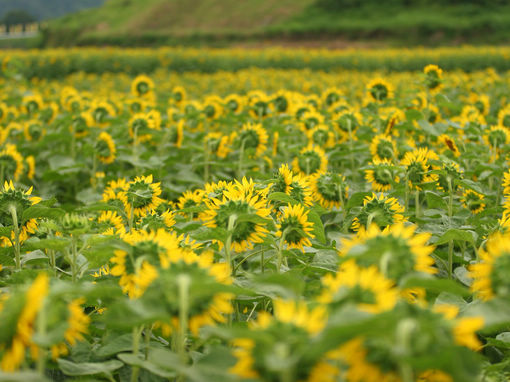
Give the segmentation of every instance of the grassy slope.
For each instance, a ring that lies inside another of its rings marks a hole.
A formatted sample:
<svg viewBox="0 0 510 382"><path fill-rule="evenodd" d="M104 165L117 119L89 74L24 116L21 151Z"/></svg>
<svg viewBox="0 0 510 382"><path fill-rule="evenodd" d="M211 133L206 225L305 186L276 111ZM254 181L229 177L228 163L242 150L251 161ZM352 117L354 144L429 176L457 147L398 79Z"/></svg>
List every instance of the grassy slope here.
<svg viewBox="0 0 510 382"><path fill-rule="evenodd" d="M314 0L114 0L108 0L103 7L84 11L64 17L51 23L48 38L49 43L75 42L88 43L108 43L129 45L189 42L218 38L240 39L281 36L295 38L325 36L352 39L382 38L407 43L418 43L431 44L449 42L499 43L510 41L510 6L496 8L468 6L389 8L385 6L348 9L340 13L327 12L314 6Z"/></svg>

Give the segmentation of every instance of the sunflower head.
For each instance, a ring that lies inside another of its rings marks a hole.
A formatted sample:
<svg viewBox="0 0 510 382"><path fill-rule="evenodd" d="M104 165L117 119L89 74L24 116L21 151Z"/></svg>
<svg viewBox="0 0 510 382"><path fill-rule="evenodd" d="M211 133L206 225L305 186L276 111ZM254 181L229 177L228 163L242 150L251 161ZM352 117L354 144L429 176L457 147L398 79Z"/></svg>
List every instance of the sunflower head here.
<svg viewBox="0 0 510 382"><path fill-rule="evenodd" d="M86 233L90 226L90 219L86 216L74 213L66 213L61 219L59 223L61 231L70 234L74 235Z"/></svg>
<svg viewBox="0 0 510 382"><path fill-rule="evenodd" d="M368 94L371 100L376 102L380 102L384 101L393 97L393 87L390 83L385 80L381 78L378 78L373 80L368 83L367 88Z"/></svg>
<svg viewBox="0 0 510 382"><path fill-rule="evenodd" d="M430 167L435 168L431 165L431 161L439 159L437 155L432 151L425 148L414 149L412 152L407 152L401 162L406 168L406 178L410 187L421 191L421 186L426 183L437 181L437 175L430 173Z"/></svg>
<svg viewBox="0 0 510 382"><path fill-rule="evenodd" d="M39 203L42 199L39 197L31 196L32 192L32 186L30 189L26 190L15 188L12 181L5 181L3 188L0 194L0 209L4 212L2 220L7 219L4 223L4 226L8 226L13 225L11 209L15 208L18 219L21 219L24 211L33 205Z"/></svg>
<svg viewBox="0 0 510 382"><path fill-rule="evenodd" d="M373 190L377 192L384 192L388 191L392 188L393 184L398 183L400 179L396 172L395 167L390 159L379 160L375 158L370 164L371 168L365 171L365 179L372 184Z"/></svg>
<svg viewBox="0 0 510 382"><path fill-rule="evenodd" d="M99 135L96 141L95 146L96 153L100 161L105 164L111 164L115 160L116 154L116 148L115 143L113 139L109 133L102 131Z"/></svg>
<svg viewBox="0 0 510 382"><path fill-rule="evenodd" d="M279 237L287 244L288 248L294 248L301 249L304 253L304 246L311 246L310 238L314 238L313 232L313 223L307 219L309 211L304 209L304 205L296 204L292 206L289 205L283 209L283 213L278 222L276 236Z"/></svg>
<svg viewBox="0 0 510 382"><path fill-rule="evenodd" d="M16 145L12 144L6 144L4 148L0 152L0 165L3 167L4 171L5 178L11 178L17 181L21 176L23 172L24 168L23 161L23 157L17 149Z"/></svg>
<svg viewBox="0 0 510 382"><path fill-rule="evenodd" d="M491 128L485 133L484 138L485 142L492 148L499 149L510 143L510 135L507 127L501 126L491 126Z"/></svg>
<svg viewBox="0 0 510 382"><path fill-rule="evenodd" d="M248 123L243 126L241 131L237 137L238 146L246 150L253 151L256 157L257 157L264 153L267 148L268 136L267 131L259 124L254 124Z"/></svg>
<svg viewBox="0 0 510 382"><path fill-rule="evenodd" d="M153 82L150 78L145 75L138 75L133 81L131 85L131 91L134 96L139 97L144 97L150 94L152 91L154 87L154 83Z"/></svg>
<svg viewBox="0 0 510 382"><path fill-rule="evenodd" d="M477 296L483 300L489 300L495 297L509 298L510 294L510 282L507 275L510 270L510 236L508 233L502 234L498 232L489 237L485 249L480 251L480 262L473 264L469 267L470 277L474 280L470 288Z"/></svg>
<svg viewBox="0 0 510 382"><path fill-rule="evenodd" d="M129 214L134 213L134 216L143 216L157 208L163 201L160 197L161 193L160 183L153 183L153 179L152 174L148 176L142 176L136 177L133 181L129 182L125 194L125 207Z"/></svg>
<svg viewBox="0 0 510 382"><path fill-rule="evenodd" d="M429 65L424 68L425 80L425 86L431 91L439 91L442 86L442 76L443 72L441 68L436 65Z"/></svg>
<svg viewBox="0 0 510 382"><path fill-rule="evenodd" d="M375 137L370 146L370 151L373 159L381 161L386 160L391 160L396 157L397 153L395 141L389 136L385 134L381 134L376 136Z"/></svg>
<svg viewBox="0 0 510 382"><path fill-rule="evenodd" d="M463 177L463 173L459 165L455 162L451 160L445 160L442 164L441 171L438 178L438 187L446 192L452 191L453 192L457 191L459 187L459 182Z"/></svg>
<svg viewBox="0 0 510 382"><path fill-rule="evenodd" d="M282 192L288 194L290 193L292 181L294 176L292 172L289 168L287 164L282 164L278 170L275 174L273 179L274 179L270 187L270 192Z"/></svg>
<svg viewBox="0 0 510 382"><path fill-rule="evenodd" d="M249 190L245 185L239 183L233 185L223 193L222 199L214 198L206 200L207 209L202 216L205 226L214 227L221 227L231 232L231 248L237 251L242 251L252 247L254 243L258 243L262 242L267 230L264 223L256 222L251 219L246 219L238 220L238 217L252 215L257 215L263 218L269 217L270 211L267 207L267 202L260 195Z"/></svg>
<svg viewBox="0 0 510 382"><path fill-rule="evenodd" d="M382 194L378 197L374 192L371 196L367 196L363 201L363 205L359 213L353 220L351 228L355 231L359 231L361 227L369 227L374 224L381 228L384 228L391 225L405 221L405 219L403 215L404 209L395 198L389 198Z"/></svg>
<svg viewBox="0 0 510 382"><path fill-rule="evenodd" d="M343 201L347 200L349 187L346 182L346 177L338 173L328 172L321 172L314 175L311 181L312 189L314 198L317 200L322 207L329 209L336 207L338 209Z"/></svg>
<svg viewBox="0 0 510 382"><path fill-rule="evenodd" d="M293 163L293 172L304 175L310 175L320 171L327 171L328 160L325 154L324 150L317 146L313 145L309 145L301 150L297 157L294 158Z"/></svg>
<svg viewBox="0 0 510 382"><path fill-rule="evenodd" d="M484 201L484 195L472 190L467 189L463 194L461 201L464 207L470 210L473 214L477 214L483 211L486 205Z"/></svg>
<svg viewBox="0 0 510 382"><path fill-rule="evenodd" d="M416 226L405 226L401 222L381 230L377 225L373 224L367 229L361 228L356 236L343 240L340 252L341 257L351 257L355 259L357 264L366 267L376 265L384 275L398 282L411 272L420 272L434 275L438 271L434 266L434 259L430 256L435 248L426 244L431 235L426 233L415 233Z"/></svg>
<svg viewBox="0 0 510 382"><path fill-rule="evenodd" d="M376 265L372 265L366 268L361 267L357 265L354 259L349 259L341 264L338 271L335 275L329 274L324 277L322 281L324 289L318 300L321 303L334 305L343 304L349 302L356 304L358 309L372 313L378 313L392 309L396 305L400 291L395 286L395 282L383 276L378 270Z"/></svg>

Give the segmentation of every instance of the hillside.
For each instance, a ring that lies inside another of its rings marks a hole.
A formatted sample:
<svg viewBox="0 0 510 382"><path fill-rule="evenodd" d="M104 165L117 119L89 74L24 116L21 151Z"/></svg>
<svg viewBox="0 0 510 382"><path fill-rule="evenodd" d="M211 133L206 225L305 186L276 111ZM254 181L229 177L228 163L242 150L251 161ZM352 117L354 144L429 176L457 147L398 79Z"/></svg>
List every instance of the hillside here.
<svg viewBox="0 0 510 382"><path fill-rule="evenodd" d="M105 0L0 0L0 20L9 12L15 10L23 10L36 19L41 21L60 17L66 14L88 8L97 7L103 4Z"/></svg>
<svg viewBox="0 0 510 382"><path fill-rule="evenodd" d="M175 44L220 43L236 41L258 41L270 38L291 40L316 39L377 40L395 43L438 44L449 43L505 43L510 41L510 5L503 1L471 0L460 2L456 0L443 1L427 0L412 2L405 0L394 0L383 3L372 0L360 2L351 0L195 0L108 0L102 7L84 10L51 22L45 36L46 45L122 45L126 46Z"/></svg>

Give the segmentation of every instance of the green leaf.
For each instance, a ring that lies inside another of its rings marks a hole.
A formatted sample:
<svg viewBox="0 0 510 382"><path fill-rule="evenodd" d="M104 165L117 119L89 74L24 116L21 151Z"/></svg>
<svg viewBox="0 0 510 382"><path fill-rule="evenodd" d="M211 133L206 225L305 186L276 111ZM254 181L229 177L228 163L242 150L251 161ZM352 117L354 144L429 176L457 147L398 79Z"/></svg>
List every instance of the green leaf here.
<svg viewBox="0 0 510 382"><path fill-rule="evenodd" d="M14 373L8 373L0 372L0 382L28 382L26 381L35 382L49 382L49 380L40 374L35 372L19 372Z"/></svg>
<svg viewBox="0 0 510 382"><path fill-rule="evenodd" d="M309 209L308 218L312 223L313 221L313 232L315 236L316 239L320 242L324 244L326 243L326 239L324 229L324 227L320 217L315 211Z"/></svg>
<svg viewBox="0 0 510 382"><path fill-rule="evenodd" d="M88 362L84 363L76 363L66 360L59 358L57 361L60 368L64 374L71 376L82 376L89 375L104 374L109 377L112 377L111 373L114 371L123 367L123 363L119 361L115 360L111 360L103 362L97 363L92 363Z"/></svg>
<svg viewBox="0 0 510 382"><path fill-rule="evenodd" d="M428 278L413 276L411 276L404 279L400 287L404 289L408 288L419 287L436 292L449 292L459 296L464 296L466 297L471 295L469 290L456 282L448 279Z"/></svg>
<svg viewBox="0 0 510 382"><path fill-rule="evenodd" d="M71 243L69 239L63 238L56 238L42 239L38 240L35 238L28 240L22 246L27 250L46 249L50 249L60 251L68 247Z"/></svg>
<svg viewBox="0 0 510 382"><path fill-rule="evenodd" d="M30 207L23 211L22 220L24 223L30 219L40 218L57 219L64 215L65 211L59 208L53 208L42 206L35 205Z"/></svg>
<svg viewBox="0 0 510 382"><path fill-rule="evenodd" d="M282 192L275 192L270 194L269 194L267 199L271 201L279 201L285 203L292 204L290 205L298 204L298 201L297 201L288 195Z"/></svg>
<svg viewBox="0 0 510 382"><path fill-rule="evenodd" d="M116 356L125 363L132 366L136 366L144 369L155 375L165 378L175 378L178 374L174 371L163 368L155 364L149 360L145 360L138 357L133 354L127 353L123 353Z"/></svg>
<svg viewBox="0 0 510 382"><path fill-rule="evenodd" d="M361 206L365 197L372 195L372 193L370 192L357 192L350 196L346 206L346 210L350 210L352 207Z"/></svg>
<svg viewBox="0 0 510 382"><path fill-rule="evenodd" d="M225 242L228 236L228 233L226 229L219 227L210 228L206 226L205 228L196 232L191 235L193 239L200 241L219 240L217 241Z"/></svg>
<svg viewBox="0 0 510 382"><path fill-rule="evenodd" d="M104 358L102 357L107 357L123 352L128 351L132 349L132 334L128 333L114 338L114 339L109 341L105 341L105 344L97 350L95 354L99 357Z"/></svg>
<svg viewBox="0 0 510 382"><path fill-rule="evenodd" d="M12 225L7 227L0 227L0 235L1 237L5 237L9 238L11 237L11 233L13 229Z"/></svg>
<svg viewBox="0 0 510 382"><path fill-rule="evenodd" d="M453 228L445 232L434 244L439 245L447 243L451 240L456 241L463 241L468 242L474 246L475 242L472 232Z"/></svg>
<svg viewBox="0 0 510 382"><path fill-rule="evenodd" d="M252 222L252 223L265 225L271 222L271 220L267 219L255 214L241 214L243 215L238 215L235 222L237 223L244 222Z"/></svg>

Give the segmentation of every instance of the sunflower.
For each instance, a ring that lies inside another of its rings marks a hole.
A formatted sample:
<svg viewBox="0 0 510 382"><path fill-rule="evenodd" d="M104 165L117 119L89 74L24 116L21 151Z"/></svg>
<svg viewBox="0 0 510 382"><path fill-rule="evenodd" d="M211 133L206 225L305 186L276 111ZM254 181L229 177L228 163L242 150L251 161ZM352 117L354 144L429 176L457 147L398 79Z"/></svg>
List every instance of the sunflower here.
<svg viewBox="0 0 510 382"><path fill-rule="evenodd" d="M220 158L226 158L226 157L230 151L228 147L229 139L229 135L224 135L219 132L210 132L205 136L204 141L206 148L206 150Z"/></svg>
<svg viewBox="0 0 510 382"><path fill-rule="evenodd" d="M349 187L346 183L346 177L339 174L331 172L319 172L312 176L310 182L314 199L319 202L320 205L326 209L339 208L344 201L347 200Z"/></svg>
<svg viewBox="0 0 510 382"><path fill-rule="evenodd" d="M197 207L201 205L204 199L204 191L198 189L193 191L189 190L185 191L178 199L177 206L179 210L195 207ZM192 213L184 212L179 212L184 216L190 216L193 218L198 218L198 212L190 212Z"/></svg>
<svg viewBox="0 0 510 382"><path fill-rule="evenodd" d="M236 338L232 343L234 348L233 353L237 360L236 364L229 369L230 373L242 378L252 378L266 381L279 380L282 371L267 366L263 356L277 347L286 346L290 354L281 355L284 357L289 357L288 361L295 364L295 370L300 366L304 369L308 368L299 362L299 357L304 353L311 340L315 336L325 327L327 320L327 313L324 306L318 305L312 308L302 301L298 302L277 299L273 301L274 311L274 317L266 312L259 312L257 320L250 323L251 331L264 333L266 336L255 336L251 338ZM290 376L290 380L301 380L309 374L310 370L294 371L304 375L296 376ZM271 341L262 339L271 337ZM291 337L293 342L288 342Z"/></svg>
<svg viewBox="0 0 510 382"><path fill-rule="evenodd" d="M342 239L340 253L341 257L351 257L355 258L358 264L365 267L373 265L384 265L385 269L380 269L385 276L397 281L411 272L420 272L428 274L436 274L438 269L434 267L434 260L431 256L435 247L426 245L431 236L429 233L415 233L416 227L412 225L406 226L402 223L398 223L385 228L382 232L376 224L372 224L368 229L362 227L357 234L349 239Z"/></svg>
<svg viewBox="0 0 510 382"><path fill-rule="evenodd" d="M73 116L69 130L73 134L74 134L76 138L83 138L89 134L89 129L94 126L95 123L94 118L90 112L81 112L79 115Z"/></svg>
<svg viewBox="0 0 510 382"><path fill-rule="evenodd" d="M323 149L317 146L313 145L309 145L302 149L297 157L295 157L292 163L293 167L293 171L298 174L307 175L313 174L317 172L326 171L328 164L328 160Z"/></svg>
<svg viewBox="0 0 510 382"><path fill-rule="evenodd" d="M455 142L455 140L448 135L447 134L443 134L438 137L438 143L443 145L444 149L446 149L450 151L455 157L459 157L460 156L460 152Z"/></svg>
<svg viewBox="0 0 510 382"><path fill-rule="evenodd" d="M261 124L254 124L248 123L243 126L241 131L239 134L235 133L234 139L236 139L241 150L253 150L256 158L264 153L267 148L268 136L267 131L263 128Z"/></svg>
<svg viewBox="0 0 510 382"><path fill-rule="evenodd" d="M160 123L159 118L153 118L158 115L149 113L138 113L133 115L130 119L128 123L129 127L128 131L130 137L141 143L151 140L152 136L152 130L160 130Z"/></svg>
<svg viewBox="0 0 510 382"><path fill-rule="evenodd" d="M85 298L79 298L70 302L68 306L68 312L67 327L64 334L65 341L51 346L51 353L54 360L63 355L68 355L67 343L69 346L73 346L79 341L84 341L84 336L87 332L90 321L90 317L83 312L82 306L85 302Z"/></svg>
<svg viewBox="0 0 510 382"><path fill-rule="evenodd" d="M486 205L484 201L485 196L473 190L468 189L464 191L461 201L464 207L470 210L473 214L477 214L481 212L485 209Z"/></svg>
<svg viewBox="0 0 510 382"><path fill-rule="evenodd" d="M510 128L510 105L507 105L498 112L498 126L501 126L506 128Z"/></svg>
<svg viewBox="0 0 510 382"><path fill-rule="evenodd" d="M324 125L317 125L311 129L306 131L308 138L310 146L315 144L321 147L330 148L334 147L335 143L334 135L332 131L328 127Z"/></svg>
<svg viewBox="0 0 510 382"><path fill-rule="evenodd" d="M244 99L240 96L236 94L231 94L224 98L223 103L225 107L225 109L235 114L239 113L242 109L244 104Z"/></svg>
<svg viewBox="0 0 510 382"><path fill-rule="evenodd" d="M205 184L204 189L203 195L207 197L208 198L222 198L225 191L229 190L231 186L232 188L233 183L231 182L224 181L220 181L216 183L209 183Z"/></svg>
<svg viewBox="0 0 510 382"><path fill-rule="evenodd" d="M90 107L89 111L92 116L97 124L101 127L106 127L109 125L110 119L115 117L117 114L114 107L109 101L101 100L93 100Z"/></svg>
<svg viewBox="0 0 510 382"><path fill-rule="evenodd" d="M417 376L416 382L454 382L453 378L448 374L440 370L434 369L428 369Z"/></svg>
<svg viewBox="0 0 510 382"><path fill-rule="evenodd" d="M274 176L273 181L270 185L269 193L278 192L282 192L288 194L290 194L291 189L291 185L293 181L294 176L291 170L289 169L288 164L282 164ZM510 174L509 177L510 179Z"/></svg>
<svg viewBox="0 0 510 382"><path fill-rule="evenodd" d="M33 355L37 354L38 348L33 342L32 338L38 314L42 308L49 289L49 277L44 273L40 273L23 296L23 306L19 308L20 313L15 324L15 332L14 336L5 342L6 347L2 349L3 353L0 363L0 369L5 372L16 372L24 360L26 348L30 348ZM1 323L9 323L7 319L2 319ZM7 310L0 311L0 319L3 312L8 313Z"/></svg>
<svg viewBox="0 0 510 382"><path fill-rule="evenodd" d="M149 213L141 217L137 223L137 226L141 229L149 231L156 230L162 228L167 230L174 226L175 222L175 217L174 213L169 210L167 210L160 214L156 212Z"/></svg>
<svg viewBox="0 0 510 382"><path fill-rule="evenodd" d="M340 101L344 95L342 91L340 89L336 88L329 88L322 92L322 93L321 97L325 106L328 107Z"/></svg>
<svg viewBox="0 0 510 382"><path fill-rule="evenodd" d="M456 162L446 159L442 164L441 172L438 177L438 188L448 193L451 187L451 191L457 191L459 185L457 181L463 179L463 173L459 166Z"/></svg>
<svg viewBox="0 0 510 382"><path fill-rule="evenodd" d="M388 82L381 78L376 78L368 83L366 89L368 93L369 99L373 102L381 102L385 100L393 98L393 86Z"/></svg>
<svg viewBox="0 0 510 382"><path fill-rule="evenodd" d="M25 160L28 168L27 171L27 178L31 180L33 180L35 175L35 159L33 155L31 155L25 158Z"/></svg>
<svg viewBox="0 0 510 382"><path fill-rule="evenodd" d="M24 129L23 130L25 139L28 141L39 141L43 138L46 133L46 129L44 127L43 123L37 120L32 120L25 122L23 125Z"/></svg>
<svg viewBox="0 0 510 382"><path fill-rule="evenodd" d="M503 174L502 186L504 187L503 194L506 196L510 196L510 169Z"/></svg>
<svg viewBox="0 0 510 382"><path fill-rule="evenodd" d="M267 201L257 194L247 190L247 186L238 184L232 186L224 192L222 198L212 198L205 201L207 209L202 216L205 225L209 227L218 227L232 231L231 240L231 249L240 252L253 247L253 243L260 243L268 231L267 230L264 223L244 220L236 223L236 217L250 214L265 218L269 216L270 210L266 207Z"/></svg>
<svg viewBox="0 0 510 382"><path fill-rule="evenodd" d="M508 233L504 234L497 232L490 236L486 244L485 250L480 250L480 261L469 266L469 270L470 276L473 280L471 287L472 292L476 294L481 300L489 300L497 296L507 298L510 294L510 284L507 275L510 269L510 237Z"/></svg>
<svg viewBox="0 0 510 382"><path fill-rule="evenodd" d="M437 182L438 178L437 174L432 174L428 171L437 168L429 163L432 160L439 160L438 156L432 151L431 151L426 148L419 148L405 154L404 158L401 160L401 164L406 167L406 178L410 187L421 191L421 187L424 183Z"/></svg>
<svg viewBox="0 0 510 382"><path fill-rule="evenodd" d="M160 183L153 183L153 175L143 176L136 177L133 181L129 182L125 192L124 207L129 217L132 213L136 216L144 216L148 213L156 209L163 201L160 197L162 191L161 190Z"/></svg>
<svg viewBox="0 0 510 382"><path fill-rule="evenodd" d="M388 191L392 188L393 184L398 183L400 179L396 173L392 161L388 159L379 160L375 158L368 164L372 167L365 171L365 179L372 184L372 189L377 192L384 192Z"/></svg>
<svg viewBox="0 0 510 382"><path fill-rule="evenodd" d="M97 152L98 158L102 163L106 164L110 164L114 162L116 155L116 148L115 143L112 138L110 134L104 131L102 131L99 135L97 139L95 147Z"/></svg>
<svg viewBox="0 0 510 382"><path fill-rule="evenodd" d="M182 145L183 137L183 133L185 122L184 120L180 120L176 125L169 126L168 128L169 140L175 147L180 148Z"/></svg>
<svg viewBox="0 0 510 382"><path fill-rule="evenodd" d="M201 110L204 115L208 121L212 121L220 117L223 111L223 108L221 104L221 99L216 96L208 96L204 101Z"/></svg>
<svg viewBox="0 0 510 382"><path fill-rule="evenodd" d="M485 142L491 149L496 151L492 155L491 160L494 160L498 158L500 150L504 147L510 143L510 134L508 128L501 126L491 126L489 130L486 131L483 137Z"/></svg>
<svg viewBox="0 0 510 382"><path fill-rule="evenodd" d="M139 75L131 82L131 92L134 96L139 97L146 97L150 95L154 88L154 84L152 80L145 75Z"/></svg>
<svg viewBox="0 0 510 382"><path fill-rule="evenodd" d="M0 221L4 227L14 226L13 217L14 211L10 210L11 206L15 210L15 214L19 223L25 210L34 205L39 203L42 199L39 197L31 196L33 188L31 187L26 191L14 188L12 181L6 182L5 180L2 192L0 194L0 205L7 209L0 217ZM38 225L36 219L28 219L24 224L20 226L19 240L22 242L28 239L29 235L35 233ZM6 246L10 246L15 239L15 233L14 230L11 231L10 240L4 236L2 245Z"/></svg>
<svg viewBox="0 0 510 382"><path fill-rule="evenodd" d="M169 102L173 103L178 106L182 105L185 101L187 97L187 94L185 89L181 86L177 86L172 89L171 93L171 97L169 101Z"/></svg>
<svg viewBox="0 0 510 382"><path fill-rule="evenodd" d="M273 105L272 105L270 97L266 94L260 91L251 91L248 97L248 103L250 115L254 118L264 118L268 116L272 113L273 109Z"/></svg>
<svg viewBox="0 0 510 382"><path fill-rule="evenodd" d="M292 181L290 185L290 191L288 195L298 202L308 207L312 205L313 201L312 188L310 182L310 178L299 174L293 176Z"/></svg>
<svg viewBox="0 0 510 382"><path fill-rule="evenodd" d="M21 177L24 168L22 155L18 151L16 145L12 144L6 144L0 152L0 166L2 166L3 172L5 178L12 178L17 181Z"/></svg>
<svg viewBox="0 0 510 382"><path fill-rule="evenodd" d="M354 259L349 259L341 264L338 271L335 275L327 274L322 280L323 290L317 301L323 304L327 304L352 301L357 304L358 309L375 314L390 310L396 305L399 295L399 291L394 282L380 273L376 265L372 265L367 268L358 267Z"/></svg>
<svg viewBox="0 0 510 382"><path fill-rule="evenodd" d="M116 211L103 211L97 220L99 227L100 233L105 234L112 234L116 233L121 234L125 233L125 227L124 222L121 216L120 217Z"/></svg>
<svg viewBox="0 0 510 382"><path fill-rule="evenodd" d="M442 87L442 76L443 72L441 68L436 65L428 65L424 68L425 80L425 85L430 92L435 93L440 91Z"/></svg>
<svg viewBox="0 0 510 382"><path fill-rule="evenodd" d="M489 98L486 94L482 94L471 92L468 97L467 102L468 102L475 106L480 112L482 114L486 116L489 114L490 110L490 102ZM509 120L508 126L502 124L503 120L499 121L498 119L498 124L502 125L506 127L510 127L510 122Z"/></svg>
<svg viewBox="0 0 510 382"><path fill-rule="evenodd" d="M322 114L315 110L311 110L303 113L300 118L301 125L301 129L305 132L306 132L312 129L317 126L325 124L324 123L324 117Z"/></svg>
<svg viewBox="0 0 510 382"><path fill-rule="evenodd" d="M288 248L296 248L302 250L304 253L304 246L311 246L310 238L314 238L313 232L313 223L307 219L309 211L305 211L304 206L299 204L289 205L283 209L283 213L279 220L278 224L276 226L277 229L276 236L281 238L286 243Z"/></svg>
<svg viewBox="0 0 510 382"><path fill-rule="evenodd" d="M382 348L378 343L370 341L363 337L357 337L340 346L340 347L333 352L332 358L340 360L346 364L347 368L342 374L342 380L349 382L400 382L401 380L397 371L399 366L387 355L387 349ZM377 363L385 363L380 365Z"/></svg>
<svg viewBox="0 0 510 382"><path fill-rule="evenodd" d="M105 202L111 201L118 200L124 205L127 201L126 191L128 187L128 183L125 178L120 178L109 182L102 195L102 201Z"/></svg>
<svg viewBox="0 0 510 382"><path fill-rule="evenodd" d="M389 198L382 194L378 196L373 192L372 195L364 198L361 210L353 220L351 228L355 231L359 231L361 227L369 227L373 223L382 228L405 221L406 220L402 214L404 213L404 207L399 204L396 198Z"/></svg>
<svg viewBox="0 0 510 382"><path fill-rule="evenodd" d="M292 93L288 91L284 90L280 90L273 96L272 103L277 113L282 114L288 114L292 107L291 105L292 103Z"/></svg>
<svg viewBox="0 0 510 382"><path fill-rule="evenodd" d="M37 94L33 94L35 95L30 95L24 96L22 100L23 108L24 112L31 116L33 116L37 114L42 110L44 103L41 95Z"/></svg>
<svg viewBox="0 0 510 382"><path fill-rule="evenodd" d="M395 142L389 135L381 134L374 137L370 146L370 152L372 156L373 160L377 160L381 161L386 160L391 160L397 157L397 150Z"/></svg>

